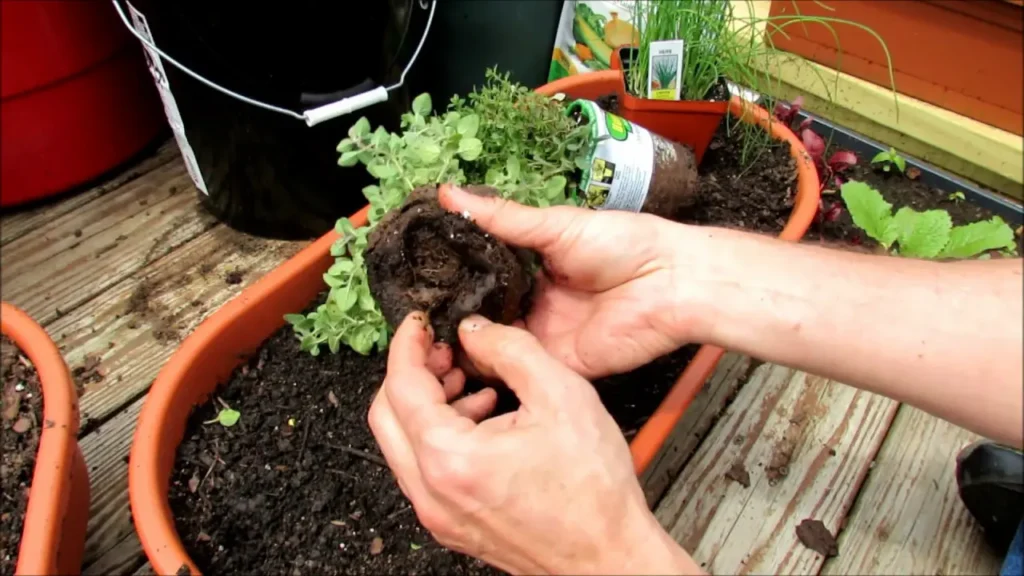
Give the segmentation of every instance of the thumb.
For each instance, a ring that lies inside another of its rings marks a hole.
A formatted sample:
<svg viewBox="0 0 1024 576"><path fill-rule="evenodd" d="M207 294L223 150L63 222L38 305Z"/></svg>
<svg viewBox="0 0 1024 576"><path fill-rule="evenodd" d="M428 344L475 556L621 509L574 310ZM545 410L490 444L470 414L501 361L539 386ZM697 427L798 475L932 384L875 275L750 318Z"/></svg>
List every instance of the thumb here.
<svg viewBox="0 0 1024 576"><path fill-rule="evenodd" d="M591 215L589 211L576 208L562 206L542 209L525 206L499 197L475 194L453 185L444 184L439 187L439 202L446 210L464 214L482 229L508 244L542 252L553 247L565 237L565 233L580 219Z"/></svg>
<svg viewBox="0 0 1024 576"><path fill-rule="evenodd" d="M543 411L556 407L568 396L567 392L577 385L590 386L588 382L551 356L534 336L522 329L494 323L477 314L463 320L459 327L459 335L463 350L470 360L483 376L500 379L513 391L524 406L535 411Z"/></svg>

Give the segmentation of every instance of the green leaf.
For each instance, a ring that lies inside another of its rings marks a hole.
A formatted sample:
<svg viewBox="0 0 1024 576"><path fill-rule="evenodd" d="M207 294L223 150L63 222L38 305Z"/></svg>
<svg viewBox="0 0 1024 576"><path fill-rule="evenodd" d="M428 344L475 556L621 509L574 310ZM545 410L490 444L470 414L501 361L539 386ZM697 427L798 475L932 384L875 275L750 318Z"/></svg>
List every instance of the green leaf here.
<svg viewBox="0 0 1024 576"><path fill-rule="evenodd" d="M420 545L416 543L412 542L414 543L410 543L410 549L416 551L414 550L418 550L422 548L422 545Z"/></svg>
<svg viewBox="0 0 1024 576"><path fill-rule="evenodd" d="M371 138L371 145L376 148L383 146L387 141L390 135L388 131L382 126L379 126L374 132Z"/></svg>
<svg viewBox="0 0 1024 576"><path fill-rule="evenodd" d="M900 155L897 154L892 157L893 162L898 169L901 173L905 173L906 169L906 160Z"/></svg>
<svg viewBox="0 0 1024 576"><path fill-rule="evenodd" d="M337 288L342 287L346 284L343 280L335 276L325 273L323 277L325 284L332 288Z"/></svg>
<svg viewBox="0 0 1024 576"><path fill-rule="evenodd" d="M342 217L337 220L335 226L335 232L344 238L355 234L355 228L347 217Z"/></svg>
<svg viewBox="0 0 1024 576"><path fill-rule="evenodd" d="M352 261L347 259L339 259L330 267L327 273L333 276L339 276L351 273L354 267Z"/></svg>
<svg viewBox="0 0 1024 576"><path fill-rule="evenodd" d="M350 286L333 291L332 298L341 313L349 311L356 303L358 299L358 292Z"/></svg>
<svg viewBox="0 0 1024 576"><path fill-rule="evenodd" d="M483 149L481 141L475 138L464 138L459 143L458 153L464 160L473 161L479 157Z"/></svg>
<svg viewBox="0 0 1024 576"><path fill-rule="evenodd" d="M348 135L352 140L359 140L369 135L371 128L369 120L365 117L361 117L349 130Z"/></svg>
<svg viewBox="0 0 1024 576"><path fill-rule="evenodd" d="M305 315L301 314L284 314L284 320L290 324L296 326L305 323L307 319Z"/></svg>
<svg viewBox="0 0 1024 576"><path fill-rule="evenodd" d="M424 164L430 164L435 162L440 157L441 149L437 143L424 138L409 150L417 160Z"/></svg>
<svg viewBox="0 0 1024 576"><path fill-rule="evenodd" d="M412 111L416 114L423 117L430 115L432 108L432 101L430 95L427 93L423 93L415 98L412 103Z"/></svg>
<svg viewBox="0 0 1024 576"><path fill-rule="evenodd" d="M368 355L377 339L378 335L377 330L373 325L365 324L358 327L349 340L349 344L355 352L365 355Z"/></svg>
<svg viewBox="0 0 1024 576"><path fill-rule="evenodd" d="M241 415L239 411L228 408L223 408L218 412L217 419L218 423L225 427L231 427L238 423Z"/></svg>
<svg viewBox="0 0 1024 576"><path fill-rule="evenodd" d="M369 311L373 311L376 307L376 303L368 288L363 287L360 291L358 298L359 305L362 310Z"/></svg>
<svg viewBox="0 0 1024 576"><path fill-rule="evenodd" d="M378 162L374 162L367 165L367 169L370 174L376 178L383 180L393 177L397 174L397 170L389 164Z"/></svg>
<svg viewBox="0 0 1024 576"><path fill-rule="evenodd" d="M970 258L987 251L1000 249L1016 251L1016 244L1014 240L1014 231L998 216L994 216L990 219L952 228L948 242L940 253L938 257L961 259Z"/></svg>
<svg viewBox="0 0 1024 576"><path fill-rule="evenodd" d="M883 151L878 153L872 158L871 163L874 164L890 160L890 156L888 151Z"/></svg>
<svg viewBox="0 0 1024 576"><path fill-rule="evenodd" d="M864 182L850 181L843 184L841 188L841 195L855 225L863 230L870 237L888 249L896 239L896 231L892 224L891 206L882 196L879 192Z"/></svg>
<svg viewBox="0 0 1024 576"><path fill-rule="evenodd" d="M356 165L359 163L359 159L360 151L356 150L354 151L349 151L342 153L338 161L339 166L346 167L351 167Z"/></svg>
<svg viewBox="0 0 1024 576"><path fill-rule="evenodd" d="M931 210L923 212L918 212L908 207L899 209L892 220L896 229L900 255L905 257L922 258L933 258L939 254L948 241L952 224L949 214L943 210Z"/></svg>
<svg viewBox="0 0 1024 576"><path fill-rule="evenodd" d="M520 176L521 170L520 171L521 163L518 157L511 156L506 159L506 173L509 179L513 181L518 181Z"/></svg>
<svg viewBox="0 0 1024 576"><path fill-rule="evenodd" d="M563 176L559 175L551 178L544 184L544 193L546 198L550 200L564 195L565 188L567 184L567 179Z"/></svg>
<svg viewBox="0 0 1024 576"><path fill-rule="evenodd" d="M336 148L337 153L342 153L354 150L356 146L353 140L347 138L340 141Z"/></svg>
<svg viewBox="0 0 1024 576"><path fill-rule="evenodd" d="M472 138L476 136L479 126L479 116L475 114L471 114L459 119L457 126L457 133L465 138Z"/></svg>
<svg viewBox="0 0 1024 576"><path fill-rule="evenodd" d="M381 191L379 187L375 185L371 185L363 188L362 192L365 198L372 204L379 203L381 199Z"/></svg>

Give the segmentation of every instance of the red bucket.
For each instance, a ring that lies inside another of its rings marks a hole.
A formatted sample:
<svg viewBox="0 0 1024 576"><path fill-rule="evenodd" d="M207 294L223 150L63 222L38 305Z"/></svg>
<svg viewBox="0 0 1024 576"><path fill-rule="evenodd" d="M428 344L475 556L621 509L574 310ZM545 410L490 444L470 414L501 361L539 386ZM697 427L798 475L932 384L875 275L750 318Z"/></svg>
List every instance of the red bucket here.
<svg viewBox="0 0 1024 576"><path fill-rule="evenodd" d="M118 20L111 3L99 1L52 2L42 1L0 2L0 79L0 174L0 206L10 206L58 194L96 178L134 156L155 139L166 124L160 101L148 72L142 52Z"/></svg>

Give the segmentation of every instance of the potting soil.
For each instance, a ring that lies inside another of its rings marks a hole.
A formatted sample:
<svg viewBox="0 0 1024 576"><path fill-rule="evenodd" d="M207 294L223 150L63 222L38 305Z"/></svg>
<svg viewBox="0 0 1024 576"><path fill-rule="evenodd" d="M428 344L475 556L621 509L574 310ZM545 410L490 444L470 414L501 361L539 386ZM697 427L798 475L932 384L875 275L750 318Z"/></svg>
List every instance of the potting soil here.
<svg viewBox="0 0 1024 576"><path fill-rule="evenodd" d="M475 560L440 547L420 525L383 460L366 422L367 410L385 374L385 355L362 356L344 347L338 354L323 353L316 358L300 350L289 326L272 336L211 400L191 414L176 458L169 491L170 504L181 539L191 557L205 573L348 574L408 573L492 574L497 572ZM740 226L776 233L783 227L772 212L785 204L788 191L781 173L795 171L787 152L770 154L757 168L745 172L734 162L740 141L718 137L715 153L710 152L702 166L702 185L725 198L738 195L737 211L700 212L707 223ZM594 382L602 400L628 438L645 423L698 349L694 344L629 373ZM217 423L208 424L222 407L217 397L242 414L238 423L229 429ZM503 403L502 409L514 409L514 403ZM467 392L481 386L467 384Z"/></svg>
<svg viewBox="0 0 1024 576"><path fill-rule="evenodd" d="M365 256L370 290L390 326L398 326L406 315L414 311L427 311L438 341L457 345L457 328L460 320L473 313L478 313L494 321L510 325L526 307L532 284L526 261L497 239L485 233L468 218L449 212L440 206L436 188L421 188L412 192L400 209L389 212L371 232ZM490 195L495 191L485 187L466 187L469 192Z"/></svg>
<svg viewBox="0 0 1024 576"><path fill-rule="evenodd" d="M14 573L19 553L20 541L38 446L44 424L42 417L42 395L36 370L13 342L4 335L0 340L0 371L3 394L0 440L2 444L0 471L0 493L4 494L0 502L0 576L8 576Z"/></svg>

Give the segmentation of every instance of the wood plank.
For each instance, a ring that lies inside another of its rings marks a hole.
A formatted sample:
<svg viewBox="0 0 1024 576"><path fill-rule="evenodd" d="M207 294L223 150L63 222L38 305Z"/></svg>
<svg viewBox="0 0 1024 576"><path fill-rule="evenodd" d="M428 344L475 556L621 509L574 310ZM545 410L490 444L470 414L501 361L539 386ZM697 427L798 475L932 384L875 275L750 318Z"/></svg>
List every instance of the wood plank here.
<svg viewBox="0 0 1024 576"><path fill-rule="evenodd" d="M822 574L997 574L1001 560L983 541L980 529L959 499L955 478L955 458L961 448L978 439L976 435L905 404L899 411L839 540L840 555L825 564Z"/></svg>
<svg viewBox="0 0 1024 576"><path fill-rule="evenodd" d="M128 472L127 460L138 415L144 400L139 399L106 423L82 439L81 447L89 469L91 489L90 514L83 563L86 574L102 574L123 573L124 569L117 569L130 555L133 561L137 560L141 548L136 538L134 553L131 546L122 544L127 534L134 535L130 512L127 506ZM97 565L95 561L106 554L106 562ZM117 556L122 562L112 562Z"/></svg>
<svg viewBox="0 0 1024 576"><path fill-rule="evenodd" d="M656 510L656 516L675 539L712 573L817 573L825 558L800 544L794 528L806 518L820 520L835 534L851 505L892 420L897 403L883 397L777 365L766 364L758 367ZM740 463L749 475L749 488L727 476L743 476L730 469Z"/></svg>
<svg viewBox="0 0 1024 576"><path fill-rule="evenodd" d="M720 415L727 404L735 395L738 389L747 381L752 362L748 356L728 351L722 358L714 373L694 399L651 464L641 477L641 481L649 507L654 508L671 485Z"/></svg>
<svg viewBox="0 0 1024 576"><path fill-rule="evenodd" d="M103 420L143 394L183 337L189 333L209 314L235 296L244 288L305 246L308 242L265 240L249 236L219 224L142 270L101 292L89 303L54 321L47 329L63 351L69 366L82 365L89 354L99 356L101 369L106 375L101 381L87 384L81 402L83 425L89 420ZM242 273L242 283L231 285L224 279L231 272Z"/></svg>
<svg viewBox="0 0 1024 576"><path fill-rule="evenodd" d="M0 221L0 245L6 244L26 234L59 217L79 209L81 207L170 162L181 159L180 152L173 139L166 139L150 153L143 152L140 158L113 176L100 182L87 190L63 197L57 201L27 208L17 208L13 211L3 215Z"/></svg>
<svg viewBox="0 0 1024 576"><path fill-rule="evenodd" d="M181 161L167 164L111 193L101 202L94 202L54 220L0 248L4 265L0 273L5 299L22 308L44 326L159 257L216 225L216 219L200 208L195 190Z"/></svg>

